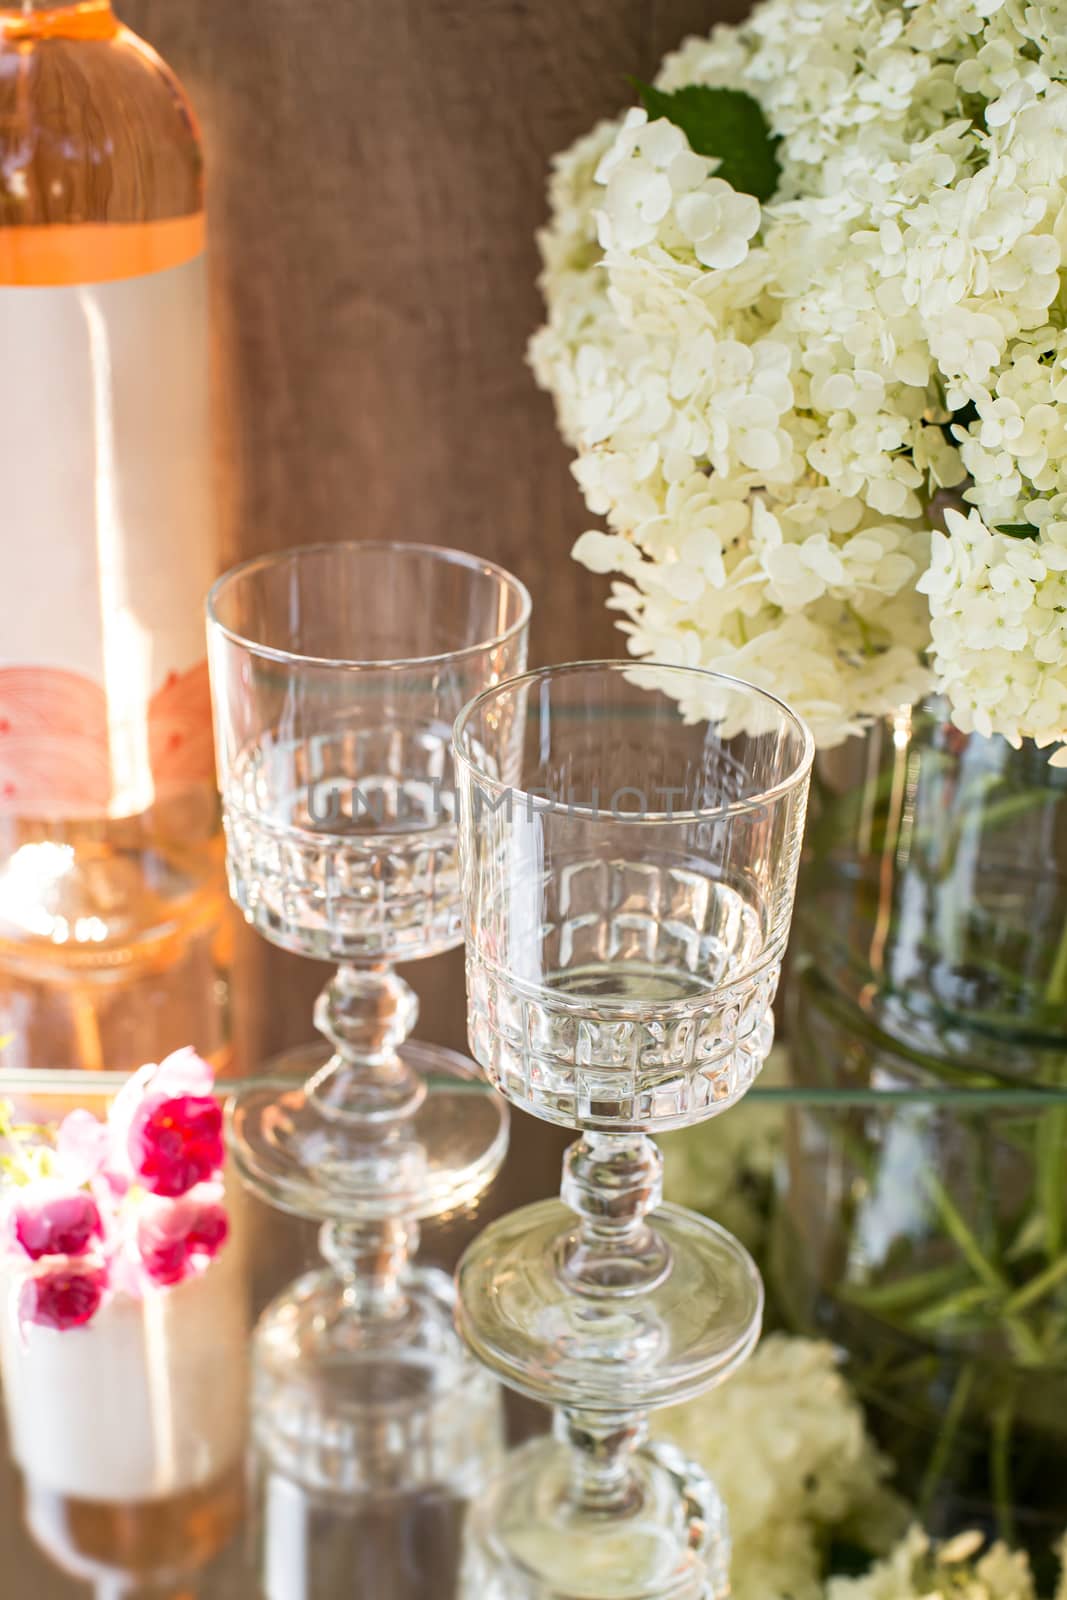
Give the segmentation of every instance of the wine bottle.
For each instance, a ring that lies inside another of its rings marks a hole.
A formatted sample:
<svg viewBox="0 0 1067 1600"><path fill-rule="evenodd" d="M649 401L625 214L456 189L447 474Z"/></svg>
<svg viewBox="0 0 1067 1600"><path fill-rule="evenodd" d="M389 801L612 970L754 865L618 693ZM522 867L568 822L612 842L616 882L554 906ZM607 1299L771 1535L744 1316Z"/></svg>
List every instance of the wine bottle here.
<svg viewBox="0 0 1067 1600"><path fill-rule="evenodd" d="M116 19L108 0L0 2L0 1024L0 1066L128 1070L190 1041L225 1069L229 949L202 619L203 595L217 570L210 449L202 154L196 119L180 82L154 52Z"/></svg>

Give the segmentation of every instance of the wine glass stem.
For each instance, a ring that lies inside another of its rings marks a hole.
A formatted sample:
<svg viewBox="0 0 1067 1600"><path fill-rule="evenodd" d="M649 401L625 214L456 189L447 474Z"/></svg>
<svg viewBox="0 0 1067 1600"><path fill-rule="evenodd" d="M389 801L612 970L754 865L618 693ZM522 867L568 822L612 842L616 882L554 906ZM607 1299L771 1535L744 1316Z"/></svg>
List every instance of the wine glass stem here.
<svg viewBox="0 0 1067 1600"><path fill-rule="evenodd" d="M634 1509L640 1498L640 1490L632 1468L632 1456L645 1439L648 1427L641 1413L593 1414L567 1408L554 1415L554 1431L571 1451L571 1494L574 1503L586 1511L607 1515L621 1516Z"/></svg>
<svg viewBox="0 0 1067 1600"><path fill-rule="evenodd" d="M555 1266L569 1293L606 1305L615 1296L631 1297L654 1288L670 1269L670 1251L649 1219L662 1195L662 1157L647 1134L609 1134L587 1132L565 1153L561 1193L564 1201L579 1217L579 1228L568 1237ZM647 1434L642 1412L594 1413L568 1408L556 1413L555 1432L570 1450L572 1494L575 1503L590 1512L620 1516L633 1509L641 1494L632 1466L632 1456Z"/></svg>
<svg viewBox="0 0 1067 1600"><path fill-rule="evenodd" d="M320 1231L320 1249L343 1283L346 1302L362 1318L375 1321L394 1321L404 1313L407 1303L403 1280L410 1259L418 1248L419 1230L416 1222L406 1219L384 1219L362 1223L326 1222Z"/></svg>
<svg viewBox="0 0 1067 1600"><path fill-rule="evenodd" d="M653 1140L644 1133L608 1134L587 1132L565 1153L561 1198L581 1218L577 1234L570 1236L557 1267L571 1292L604 1297L621 1291L630 1294L650 1289L662 1280L671 1265L669 1249L648 1219L662 1198L662 1158Z"/></svg>
<svg viewBox="0 0 1067 1600"><path fill-rule="evenodd" d="M379 1166L386 1191L396 1164L410 1162L420 1148L409 1127L427 1092L424 1083L398 1051L417 1020L418 1002L412 988L385 963L341 966L322 991L315 1005L315 1024L334 1046L334 1054L309 1083L307 1092L327 1120L344 1125L363 1161ZM408 1306L402 1279L418 1243L418 1224L405 1217L326 1223L320 1233L320 1250L342 1281L346 1303L361 1317L376 1322L396 1321Z"/></svg>
<svg viewBox="0 0 1067 1600"><path fill-rule="evenodd" d="M329 1119L364 1125L383 1134L412 1117L425 1098L426 1088L418 1074L404 1060L399 1051L417 1021L418 1001L414 991L389 965L381 964L343 964L322 990L314 1009L315 1025L334 1047L334 1054L312 1079L307 1091Z"/></svg>

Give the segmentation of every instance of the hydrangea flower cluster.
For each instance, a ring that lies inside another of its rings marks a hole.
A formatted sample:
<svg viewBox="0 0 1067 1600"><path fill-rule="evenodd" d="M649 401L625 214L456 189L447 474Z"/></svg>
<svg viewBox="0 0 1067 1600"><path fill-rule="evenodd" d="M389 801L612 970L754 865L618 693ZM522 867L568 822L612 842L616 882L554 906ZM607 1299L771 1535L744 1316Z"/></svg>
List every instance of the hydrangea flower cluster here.
<svg viewBox="0 0 1067 1600"><path fill-rule="evenodd" d="M7 1263L15 1269L8 1288L17 1295L20 1320L61 1331L90 1323L109 1294L139 1297L155 1286L172 1286L204 1270L226 1242L229 1228L221 1181L224 1153L221 1111L212 1094L213 1069L191 1049L183 1049L135 1074L114 1099L103 1122L86 1110L73 1110L55 1130L15 1125L8 1106L0 1114L2 1240Z"/></svg>
<svg viewBox="0 0 1067 1600"><path fill-rule="evenodd" d="M877 1563L869 1573L858 1579L831 1579L826 1600L954 1600L1035 1600L1036 1590L1027 1556L998 1542L987 1547L981 1532L967 1531L938 1546L921 1530L913 1527L885 1561ZM1067 1573L1057 1585L1055 1600L1067 1600Z"/></svg>
<svg viewBox="0 0 1067 1600"><path fill-rule="evenodd" d="M675 1443L706 1469L723 1493L729 1515L732 1545L730 1589L736 1600L1038 1600L1027 1556L999 1542L987 1545L983 1534L969 1530L939 1545L909 1520L909 1508L887 1487L889 1464L877 1451L866 1430L862 1408L840 1370L835 1349L825 1342L773 1333L725 1385L656 1418L654 1431ZM825 1575L827 1549L835 1540L874 1554L869 1570L858 1579ZM1054 1600L1067 1600L1067 1568L1055 1591Z"/></svg>
<svg viewBox="0 0 1067 1600"><path fill-rule="evenodd" d="M726 1499L732 1543L731 1580L735 1600L823 1600L824 1550L832 1530L874 1549L887 1550L908 1525L903 1505L884 1486L890 1468L868 1437L861 1407L838 1369L834 1348L824 1342L776 1334L764 1338L751 1358L726 1384L656 1418L654 1427L705 1468Z"/></svg>
<svg viewBox="0 0 1067 1600"><path fill-rule="evenodd" d="M787 696L826 747L935 687L945 691L960 728L1058 746L1067 738L1067 304L1061 271L1067 235L1067 0L764 0L746 21L689 41L664 62L656 85L667 93L692 85L741 89L757 100L776 139L780 181L767 202L734 191L674 124L636 110L597 129L556 160L550 191L552 219L541 237L548 319L530 347L536 377L553 395L588 506L611 530L584 533L574 554L595 571L618 574L609 605L622 612L634 655L732 671Z"/></svg>

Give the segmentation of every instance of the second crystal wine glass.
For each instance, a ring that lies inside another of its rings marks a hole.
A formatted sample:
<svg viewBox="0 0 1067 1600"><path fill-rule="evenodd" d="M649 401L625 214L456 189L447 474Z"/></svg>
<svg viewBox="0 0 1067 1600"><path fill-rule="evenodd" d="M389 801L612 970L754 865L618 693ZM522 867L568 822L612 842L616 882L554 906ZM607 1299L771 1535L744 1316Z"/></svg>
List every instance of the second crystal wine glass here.
<svg viewBox="0 0 1067 1600"><path fill-rule="evenodd" d="M696 1469L645 1442L645 1412L681 1401L727 1376L748 1353L759 1333L763 1292L755 1266L737 1241L705 1218L659 1202L661 1161L650 1134L715 1116L735 1103L751 1085L771 1045L773 1000L791 915L812 754L811 736L784 704L737 680L689 669L606 662L551 668L484 691L456 722L470 1037L477 1059L514 1104L582 1134L565 1159L562 1199L526 1208L491 1225L466 1253L459 1272L461 1326L476 1354L510 1386L557 1407L556 1439L520 1451L471 1518L469 1593L480 1600L699 1600L725 1591L726 1544L720 1501Z"/></svg>
<svg viewBox="0 0 1067 1600"><path fill-rule="evenodd" d="M417 1014L417 997L391 964L447 950L462 940L450 724L469 697L524 665L530 599L522 585L496 565L459 552L422 545L371 542L310 546L252 560L219 579L208 601L209 655L231 892L247 919L274 944L339 965L315 1004L315 1025L328 1041L286 1060L287 1077L250 1085L234 1097L230 1142L243 1179L272 1205L322 1222L321 1246L330 1268L300 1279L266 1313L256 1334L256 1430L290 1474L327 1491L384 1475L407 1483L452 1468L466 1408L493 1409L493 1396L479 1392L452 1331L451 1285L441 1272L409 1268L420 1221L473 1200L496 1173L506 1149L506 1109L471 1063L442 1047L407 1042Z"/></svg>
<svg viewBox="0 0 1067 1600"><path fill-rule="evenodd" d="M478 1192L502 1156L500 1108L458 1059L437 1047L405 1044L417 1016L416 996L391 963L427 956L459 944L461 928L450 726L466 699L524 665L529 599L521 584L491 563L438 547L370 542L305 547L250 561L221 578L209 598L210 666L231 893L249 921L272 942L303 955L340 963L316 1005L315 1022L334 1050L319 1052L319 1068L299 1088L257 1088L238 1096L232 1128L242 1173L270 1202L304 1215L355 1221L406 1213L425 1216L452 1208Z"/></svg>

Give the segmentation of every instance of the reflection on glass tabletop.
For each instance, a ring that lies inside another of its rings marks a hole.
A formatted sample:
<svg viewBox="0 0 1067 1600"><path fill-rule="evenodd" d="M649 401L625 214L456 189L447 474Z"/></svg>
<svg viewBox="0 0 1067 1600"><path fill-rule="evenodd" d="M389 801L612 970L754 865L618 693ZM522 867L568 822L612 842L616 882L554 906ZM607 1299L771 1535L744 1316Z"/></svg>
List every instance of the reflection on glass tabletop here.
<svg viewBox="0 0 1067 1600"><path fill-rule="evenodd" d="M833 1596L832 1574L863 1571L895 1549L914 1523L936 1539L974 1534L949 1550L966 1567L978 1545L999 1539L1027 1552L1041 1597L1053 1594L1059 1574L1055 1547L1067 1523L1067 1233L1061 1238L1067 1182L1067 1094L1029 1089L797 1089L784 1082L780 1056L733 1114L664 1139L668 1197L709 1214L736 1232L758 1259L768 1287L767 1331L755 1357L723 1388L653 1422L723 1483L731 1519L735 1600L764 1600L792 1580L803 1593ZM455 1470L443 1481L419 1476L419 1393L353 1395L345 1418L326 1418L287 1380L283 1346L272 1369L249 1385L250 1332L260 1312L299 1275L323 1270L313 1227L268 1209L228 1182L231 1239L207 1271L126 1316L117 1314L40 1342L23 1341L8 1279L0 1328L7 1428L0 1433L1 1600L449 1600L462 1595L462 1515L478 1474L462 1470L464 1437L478 1461L481 1418L471 1405L453 1415ZM449 1270L489 1215L555 1187L556 1134L517 1116L505 1175L511 1192L425 1230L420 1260ZM122 1079L0 1073L0 1092L26 1121L55 1123L76 1105L100 1113ZM546 1414L530 1402L507 1401L511 1442L545 1428ZM413 1486L385 1482L375 1463L396 1460L410 1450ZM942 1593L932 1566L919 1593Z"/></svg>

